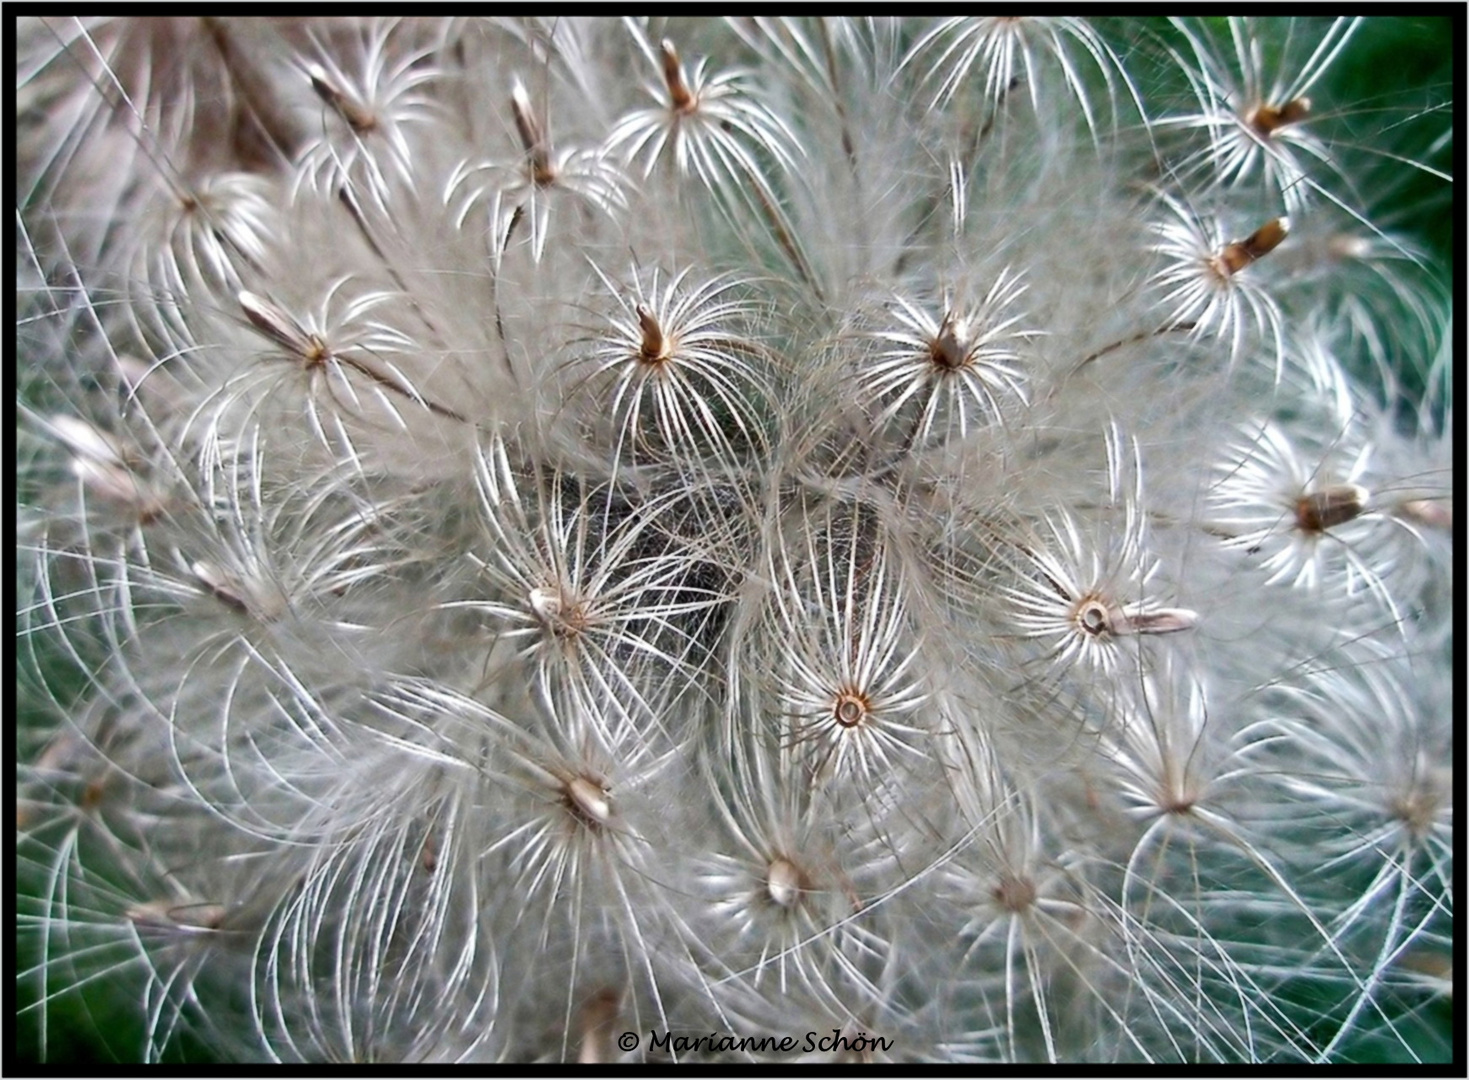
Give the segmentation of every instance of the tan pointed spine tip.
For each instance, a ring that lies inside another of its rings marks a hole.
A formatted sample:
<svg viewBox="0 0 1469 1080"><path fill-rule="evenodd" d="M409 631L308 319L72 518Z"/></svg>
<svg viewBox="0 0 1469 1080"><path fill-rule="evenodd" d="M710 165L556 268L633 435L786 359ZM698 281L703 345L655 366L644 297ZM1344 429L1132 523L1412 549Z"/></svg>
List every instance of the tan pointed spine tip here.
<svg viewBox="0 0 1469 1080"><path fill-rule="evenodd" d="M964 366L968 359L969 347L968 339L969 329L967 320L953 312L949 312L945 316L939 333L930 346L930 353L933 364L944 371L956 371Z"/></svg>
<svg viewBox="0 0 1469 1080"><path fill-rule="evenodd" d="M1311 102L1309 98L1302 97L1289 100L1279 106L1261 103L1248 113L1246 121L1256 134L1263 138L1270 138L1277 131L1285 127L1302 122L1309 117L1311 110Z"/></svg>
<svg viewBox="0 0 1469 1080"><path fill-rule="evenodd" d="M238 577L223 570L215 564L203 561L194 561L190 567L191 573L213 596L232 609L245 615L250 612L247 588Z"/></svg>
<svg viewBox="0 0 1469 1080"><path fill-rule="evenodd" d="M566 797L569 807L576 816L586 824L595 828L604 826L610 821L612 813L610 800L606 791L600 784L586 777L576 776L566 784Z"/></svg>
<svg viewBox="0 0 1469 1080"><path fill-rule="evenodd" d="M374 114L333 82L330 76L320 65L310 64L307 70L313 89L321 100L334 110L357 134L364 134L376 128L378 120Z"/></svg>
<svg viewBox="0 0 1469 1080"><path fill-rule="evenodd" d="M771 861L767 869L765 888L767 895L771 902L783 908L789 909L797 902L804 891L801 872L794 863L783 857L777 857Z"/></svg>
<svg viewBox="0 0 1469 1080"><path fill-rule="evenodd" d="M548 141L532 109L527 92L523 84L518 79L512 87L512 110L518 134L527 157L532 182L541 187L551 186L556 178L556 172L551 163L551 156Z"/></svg>
<svg viewBox="0 0 1469 1080"><path fill-rule="evenodd" d="M1401 503L1398 508L1399 516L1429 527L1450 532L1453 528L1453 499L1409 499Z"/></svg>
<svg viewBox="0 0 1469 1080"><path fill-rule="evenodd" d="M125 916L136 925L158 929L192 931L210 931L220 929L227 915L226 906L216 903L197 903L173 905L165 901L154 901L134 905L125 912Z"/></svg>
<svg viewBox="0 0 1469 1080"><path fill-rule="evenodd" d="M991 896L1000 907L1007 911L1018 914L1024 912L1034 904L1038 896L1038 890L1033 880L1026 876L1005 873L991 892Z"/></svg>
<svg viewBox="0 0 1469 1080"><path fill-rule="evenodd" d="M1289 218L1283 216L1267 222L1243 240L1233 242L1225 246L1214 261L1219 272L1226 277L1232 276L1271 252L1283 242L1288 235L1290 226Z"/></svg>
<svg viewBox="0 0 1469 1080"><path fill-rule="evenodd" d="M656 317L648 306L640 303L635 308L641 334L639 357L642 362L649 364L658 364L667 360L671 352L669 339L662 329Z"/></svg>
<svg viewBox="0 0 1469 1080"><path fill-rule="evenodd" d="M1163 608L1148 610L1125 609L1120 619L1115 621L1114 630L1118 633L1148 634L1155 635L1181 632L1193 629L1198 623L1198 614L1190 609L1176 608Z"/></svg>
<svg viewBox="0 0 1469 1080"><path fill-rule="evenodd" d="M1295 511L1297 526L1305 532L1321 532L1355 519L1366 509L1369 494L1365 488L1354 484L1341 484L1328 487L1318 492L1302 495L1296 502Z"/></svg>
<svg viewBox="0 0 1469 1080"><path fill-rule="evenodd" d="M274 303L263 297L247 291L237 293L237 300L248 320L256 329L309 366L320 364L330 358L331 353L325 342L316 333L309 333Z"/></svg>
<svg viewBox="0 0 1469 1080"><path fill-rule="evenodd" d="M669 92L671 108L676 112L683 113L691 112L697 105L697 99L688 86L677 50L671 41L664 39L660 45L663 74Z"/></svg>

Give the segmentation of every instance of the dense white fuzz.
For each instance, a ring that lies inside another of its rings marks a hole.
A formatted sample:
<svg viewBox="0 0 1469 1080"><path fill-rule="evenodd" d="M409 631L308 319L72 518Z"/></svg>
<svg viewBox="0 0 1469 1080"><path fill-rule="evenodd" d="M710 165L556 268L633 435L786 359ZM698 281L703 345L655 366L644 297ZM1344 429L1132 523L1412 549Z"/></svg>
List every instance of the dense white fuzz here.
<svg viewBox="0 0 1469 1080"><path fill-rule="evenodd" d="M1341 197L1334 189L1349 177L1319 175L1343 170L1311 121L1319 106L1309 95L1364 24L1363 18L1337 18L1321 35L1291 35L1282 43L1264 41L1255 22L1238 17L1209 24L1177 21L1192 53L1185 69L1198 100L1198 112L1167 119L1164 124L1202 130L1209 144L1181 166L1186 176L1196 168L1207 182L1265 193L1283 201L1291 213L1301 212L1320 195L1336 203ZM1227 35L1220 32L1220 23L1227 25Z"/></svg>
<svg viewBox="0 0 1469 1080"><path fill-rule="evenodd" d="M1042 87L1057 77L1078 102L1090 128L1096 124L1090 97L1096 90L1078 62L1083 61L1099 68L1110 90L1112 58L1108 46L1091 26L1079 18L1014 17L953 17L941 20L919 37L904 60L904 65L918 70L921 85L935 88L934 105L948 105L971 79L982 84L984 99L998 112L1011 94L1026 93L1034 109L1040 110Z"/></svg>
<svg viewBox="0 0 1469 1080"><path fill-rule="evenodd" d="M889 307L891 325L873 329L874 355L861 357L855 376L863 396L869 396L878 410L874 423L879 427L904 423L910 429L903 449L925 445L935 435L964 439L973 427L996 421L1010 398L1025 401L1024 363L1017 349L1038 334L1025 328L1025 313L1010 311L1026 290L1021 276L1005 268L986 292L973 298L947 295L930 311L899 295Z"/></svg>
<svg viewBox="0 0 1469 1080"><path fill-rule="evenodd" d="M611 216L626 208L625 179L604 150L596 147L564 148L555 145L523 83L515 81L510 94L510 109L520 141L520 156L501 162L462 163L451 175L446 192L447 202L458 205L456 221L462 225L477 206L484 206L489 221L491 252L498 258L507 250L518 228L528 235L532 259L541 261L551 229L551 215L557 204L573 203L557 213L575 218L592 211Z"/></svg>
<svg viewBox="0 0 1469 1080"><path fill-rule="evenodd" d="M1216 466L1216 481L1210 500L1217 529L1227 547L1240 550L1256 561L1268 584L1283 583L1309 591L1319 591L1324 585L1351 593L1367 590L1391 607L1392 595L1382 578L1391 568L1391 552L1366 544L1372 532L1383 527L1370 490L1358 483L1370 464L1371 446L1365 443L1351 445L1352 432L1326 433L1333 440L1316 453L1304 453L1272 422L1246 428L1242 439L1233 442Z"/></svg>
<svg viewBox="0 0 1469 1080"><path fill-rule="evenodd" d="M1453 186L1449 17L527 17L490 14L25 18L16 21L16 818L18 1057L25 1061L745 1064L1219 1064L1443 1062L1453 1050L1455 280L1443 257Z"/></svg>
<svg viewBox="0 0 1469 1080"><path fill-rule="evenodd" d="M423 41L411 23L392 21L369 21L356 33L344 34L346 40L318 46L318 56L302 61L302 75L319 102L297 171L298 181L333 199L345 190L355 199L385 207L413 191L417 149L441 106L430 89L441 74L436 65L437 42L431 29Z"/></svg>
<svg viewBox="0 0 1469 1080"><path fill-rule="evenodd" d="M598 272L615 305L603 333L582 347L570 366L580 385L601 398L610 398L610 415L618 426L615 461L633 464L680 454L694 461L711 454L720 467L733 466L762 447L761 412L767 405L761 369L768 354L747 334L757 310L744 295L747 285L735 277L700 281L687 269L669 277L657 273L623 286Z"/></svg>
<svg viewBox="0 0 1469 1080"><path fill-rule="evenodd" d="M1158 240L1154 247L1163 263L1152 279L1166 323L1199 335L1209 335L1228 342L1231 360L1240 354L1246 343L1261 343L1273 353L1277 374L1282 363L1283 338L1282 315L1276 300L1250 264L1273 251L1288 234L1288 219L1273 218L1243 238L1228 235L1217 220L1202 216L1174 196L1164 193L1161 199L1170 216L1153 224Z"/></svg>
<svg viewBox="0 0 1469 1080"><path fill-rule="evenodd" d="M764 161L771 160L781 169L793 169L803 150L785 120L755 97L750 74L734 69L711 74L709 58L701 58L690 71L672 41L664 39L655 46L638 35L640 50L661 69L662 85L648 84L645 91L658 104L624 114L608 135L607 145L631 163L641 162L644 177L665 161L681 176L692 174L711 191L751 183L766 185Z"/></svg>
<svg viewBox="0 0 1469 1080"><path fill-rule="evenodd" d="M925 732L914 716L929 696L922 677L921 646L907 615L903 581L880 537L858 511L837 507L798 522L802 535L773 556L770 571L774 586L767 633L785 655L772 658L775 696L768 707L778 710L774 735L786 743L815 785L836 782L870 789L882 784L901 764L903 756L924 754Z"/></svg>

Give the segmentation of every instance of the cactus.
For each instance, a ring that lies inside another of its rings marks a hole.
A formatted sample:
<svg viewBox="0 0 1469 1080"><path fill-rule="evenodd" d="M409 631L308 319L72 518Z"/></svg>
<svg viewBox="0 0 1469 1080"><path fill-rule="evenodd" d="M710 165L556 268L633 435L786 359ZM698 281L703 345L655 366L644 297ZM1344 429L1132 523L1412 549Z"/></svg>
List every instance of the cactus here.
<svg viewBox="0 0 1469 1080"><path fill-rule="evenodd" d="M1452 122L1446 85L1354 100L1342 67L1399 19L1200 19L1126 25L1066 18L626 20L207 18L22 19L17 74L18 207L19 979L37 1056L64 1056L68 1017L90 1009L120 1058L268 1061L751 1061L1203 1062L1445 1060L1452 932L1451 280L1403 220L1446 201Z"/></svg>

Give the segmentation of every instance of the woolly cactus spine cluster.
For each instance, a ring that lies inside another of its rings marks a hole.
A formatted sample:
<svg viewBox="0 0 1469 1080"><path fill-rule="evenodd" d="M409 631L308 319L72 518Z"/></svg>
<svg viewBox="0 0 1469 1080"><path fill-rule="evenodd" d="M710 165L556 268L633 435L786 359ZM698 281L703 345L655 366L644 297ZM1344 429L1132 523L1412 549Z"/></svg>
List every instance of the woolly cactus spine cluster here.
<svg viewBox="0 0 1469 1080"><path fill-rule="evenodd" d="M135 1007L142 1035L118 1055L385 1061L921 1060L1234 1062L1446 1054L1430 1019L1447 986L1452 914L1449 286L1394 221L1405 176L1447 182L1447 88L1379 103L1329 99L1336 70L1379 29L1371 20L1189 20L1116 32L1074 19L612 21L207 19L24 20L18 70L20 687L32 718L20 733L21 981L42 1054L56 1052L53 1017L111 986Z"/></svg>

